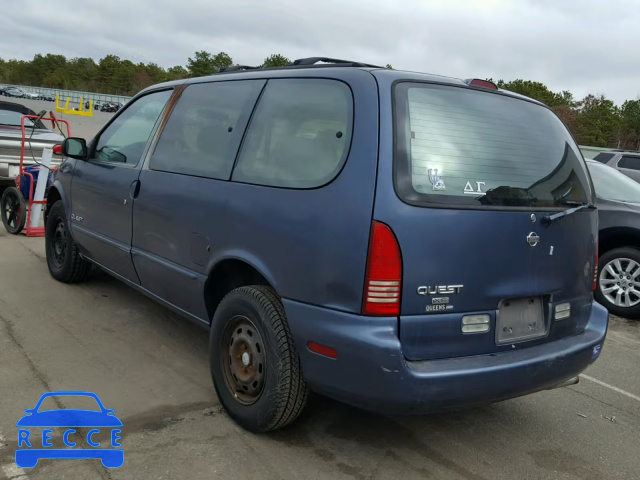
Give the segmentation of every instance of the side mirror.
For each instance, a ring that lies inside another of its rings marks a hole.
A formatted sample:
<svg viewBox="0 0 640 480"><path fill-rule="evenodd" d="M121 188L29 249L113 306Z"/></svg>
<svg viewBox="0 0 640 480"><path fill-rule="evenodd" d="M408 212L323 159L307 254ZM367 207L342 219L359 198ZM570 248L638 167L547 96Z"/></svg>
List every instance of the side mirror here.
<svg viewBox="0 0 640 480"><path fill-rule="evenodd" d="M79 159L86 160L88 153L87 147L85 139L80 138L75 138L71 137L64 140L62 144L62 152L65 156Z"/></svg>

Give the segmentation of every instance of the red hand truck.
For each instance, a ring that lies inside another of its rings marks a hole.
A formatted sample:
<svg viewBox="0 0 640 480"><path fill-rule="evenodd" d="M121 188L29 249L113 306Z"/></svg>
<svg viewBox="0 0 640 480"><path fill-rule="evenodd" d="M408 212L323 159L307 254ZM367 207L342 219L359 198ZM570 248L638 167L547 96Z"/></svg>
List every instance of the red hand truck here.
<svg viewBox="0 0 640 480"><path fill-rule="evenodd" d="M8 233L20 234L26 225L25 233L27 237L42 237L46 234L43 226L31 227L32 206L37 205L46 205L47 201L46 196L40 201L33 200L37 181L48 182L50 173L54 172L56 167L50 167L42 176L39 171L47 168L36 165L28 167L24 166L25 145L29 140L26 134L25 123L26 119L51 121L53 129L60 128L59 124L65 124L68 138L70 134L70 127L67 121L56 117L54 113L50 111L50 117L42 117L35 115L23 115L21 121L22 142L21 147L19 173L15 179L15 187L10 187L5 190L0 201L0 211L3 223ZM53 154L61 154L61 147L57 145L53 147ZM28 197L23 192L27 190L28 185Z"/></svg>

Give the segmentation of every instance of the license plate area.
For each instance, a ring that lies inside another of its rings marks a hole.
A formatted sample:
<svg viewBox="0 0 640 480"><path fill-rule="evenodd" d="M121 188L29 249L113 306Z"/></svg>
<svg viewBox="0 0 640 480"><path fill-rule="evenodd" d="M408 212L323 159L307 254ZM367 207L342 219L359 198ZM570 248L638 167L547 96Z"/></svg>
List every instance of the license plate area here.
<svg viewBox="0 0 640 480"><path fill-rule="evenodd" d="M540 297L526 297L528 298L506 299L501 301L498 307L496 318L496 344L503 344L526 341L546 336L548 332L548 325L545 316L545 300Z"/></svg>

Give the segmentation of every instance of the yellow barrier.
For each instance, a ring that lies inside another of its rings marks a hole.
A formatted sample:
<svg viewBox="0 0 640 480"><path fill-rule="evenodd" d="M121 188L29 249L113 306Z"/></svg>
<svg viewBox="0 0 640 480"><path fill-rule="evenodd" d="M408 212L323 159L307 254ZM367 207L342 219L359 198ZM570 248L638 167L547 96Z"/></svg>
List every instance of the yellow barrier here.
<svg viewBox="0 0 640 480"><path fill-rule="evenodd" d="M69 105L70 97L67 97L67 99L66 104L64 109L60 107L59 106L59 96L57 93L56 98L55 111L61 113L66 113L67 110Z"/></svg>
<svg viewBox="0 0 640 480"><path fill-rule="evenodd" d="M75 115L93 117L93 102L94 101L90 100L89 110L83 110L84 105L83 98L80 99L80 105L78 110L69 109L70 97L67 97L66 103L64 108L59 107L59 95L56 95L55 111L58 112L71 115Z"/></svg>

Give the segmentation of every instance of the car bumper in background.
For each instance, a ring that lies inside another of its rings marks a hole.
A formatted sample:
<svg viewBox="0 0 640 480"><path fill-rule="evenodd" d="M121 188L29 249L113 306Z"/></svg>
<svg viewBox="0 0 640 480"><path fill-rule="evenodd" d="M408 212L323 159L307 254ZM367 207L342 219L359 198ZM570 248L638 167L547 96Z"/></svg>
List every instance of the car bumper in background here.
<svg viewBox="0 0 640 480"><path fill-rule="evenodd" d="M307 383L316 392L359 407L386 413L418 413L490 403L523 395L555 386L580 373L598 357L608 328L608 312L595 301L584 332L544 344L492 354L424 361L408 361L404 358L397 331L398 318L383 318L365 317L303 304L285 299L283 302ZM331 359L312 352L307 347L308 340L337 350L338 359Z"/></svg>

